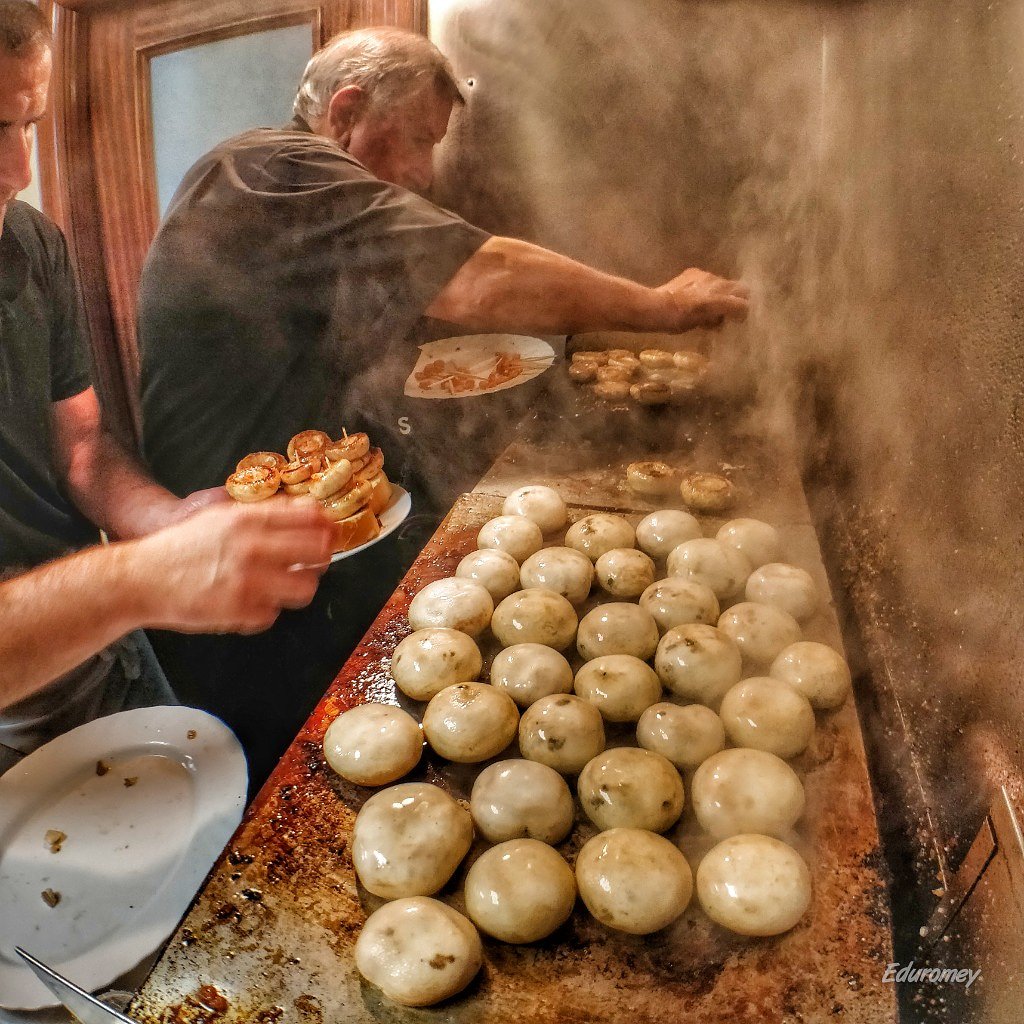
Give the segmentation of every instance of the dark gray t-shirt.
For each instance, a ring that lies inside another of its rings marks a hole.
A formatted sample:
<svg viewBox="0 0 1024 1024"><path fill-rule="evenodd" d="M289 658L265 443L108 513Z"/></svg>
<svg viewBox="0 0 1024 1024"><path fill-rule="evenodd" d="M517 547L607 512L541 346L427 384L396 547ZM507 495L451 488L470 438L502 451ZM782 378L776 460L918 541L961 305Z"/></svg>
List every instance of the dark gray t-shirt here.
<svg viewBox="0 0 1024 1024"><path fill-rule="evenodd" d="M51 420L51 403L75 396L90 386L88 353L80 304L64 238L57 227L29 205L15 201L9 205L0 236L0 577L15 570L29 568L98 539L97 530L75 509L59 485L54 466Z"/></svg>
<svg viewBox="0 0 1024 1024"><path fill-rule="evenodd" d="M240 457L255 450L281 451L297 431L316 427L338 437L341 430L375 429L362 412L383 397L360 392L360 381L376 380L373 371L396 345L404 344L432 300L489 235L405 189L383 182L329 140L310 133L298 121L286 130L256 129L226 141L198 161L179 186L145 263L140 290L139 330L142 365L143 449L156 479L178 494L222 483ZM402 460L378 437L391 466Z"/></svg>
<svg viewBox="0 0 1024 1024"><path fill-rule="evenodd" d="M97 529L80 514L62 491L55 468L51 424L52 403L75 396L90 386L88 349L79 299L64 237L46 217L22 202L9 205L0 237L0 577L26 570L99 539ZM132 634L16 704L0 709L0 772L11 765L11 750L25 754L55 736L93 718L130 707L176 702L142 634ZM59 636L46 639L59 643Z"/></svg>

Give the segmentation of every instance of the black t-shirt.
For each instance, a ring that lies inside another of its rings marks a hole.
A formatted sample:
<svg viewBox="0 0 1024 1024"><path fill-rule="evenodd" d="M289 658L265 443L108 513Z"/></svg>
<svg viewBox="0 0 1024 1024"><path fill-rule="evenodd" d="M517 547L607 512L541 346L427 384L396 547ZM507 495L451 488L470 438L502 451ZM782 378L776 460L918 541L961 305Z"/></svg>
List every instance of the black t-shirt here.
<svg viewBox="0 0 1024 1024"><path fill-rule="evenodd" d="M50 403L72 397L90 386L89 362L81 309L64 237L56 226L24 202L10 203L0 236L0 575L9 570L31 567L97 539L96 529L73 507L60 487L54 467Z"/></svg>
<svg viewBox="0 0 1024 1024"><path fill-rule="evenodd" d="M143 450L156 479L178 494L222 483L240 457L255 450L282 451L293 433L318 428L332 434L375 427L362 413L371 398L359 382L376 381L375 370L395 344L404 344L432 300L489 235L405 189L383 182L329 140L311 133L297 122L285 130L255 129L229 140L199 160L180 185L147 258L141 281L139 323L142 370ZM403 461L384 438L373 437L385 450L387 468ZM399 395L403 380L393 382Z"/></svg>

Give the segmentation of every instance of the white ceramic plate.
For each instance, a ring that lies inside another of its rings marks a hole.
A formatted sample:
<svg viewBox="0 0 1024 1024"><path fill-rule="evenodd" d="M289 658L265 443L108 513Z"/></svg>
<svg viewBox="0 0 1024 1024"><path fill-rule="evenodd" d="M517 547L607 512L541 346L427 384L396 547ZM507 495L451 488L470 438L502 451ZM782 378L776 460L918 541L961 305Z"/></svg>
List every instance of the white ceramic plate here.
<svg viewBox="0 0 1024 1024"><path fill-rule="evenodd" d="M503 334L492 334L447 338L421 346L417 364L405 383L404 394L408 397L443 400L475 397L518 386L542 374L554 361L555 353L550 344L540 338Z"/></svg>
<svg viewBox="0 0 1024 1024"><path fill-rule="evenodd" d="M411 498L408 492L398 485L392 484L391 501L378 517L381 524L381 530L377 537L363 544L348 550L336 553L331 558L332 563L348 558L381 541L398 527L408 516L411 510Z"/></svg>
<svg viewBox="0 0 1024 1024"><path fill-rule="evenodd" d="M18 944L86 989L95 990L109 984L158 947L171 934L242 817L247 787L246 759L233 733L219 720L199 710L181 707L154 707L123 712L85 724L44 745L0 777L0 1006L27 1009L55 1005L54 999L13 951ZM52 829L66 834L58 852L51 852L46 833ZM50 907L42 892L59 893L59 902Z"/></svg>

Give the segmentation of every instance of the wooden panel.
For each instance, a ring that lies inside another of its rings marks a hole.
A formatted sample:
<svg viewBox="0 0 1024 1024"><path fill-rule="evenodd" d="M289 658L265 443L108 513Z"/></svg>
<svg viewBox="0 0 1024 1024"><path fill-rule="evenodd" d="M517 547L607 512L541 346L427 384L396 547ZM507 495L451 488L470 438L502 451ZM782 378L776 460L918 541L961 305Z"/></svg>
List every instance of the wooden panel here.
<svg viewBox="0 0 1024 1024"><path fill-rule="evenodd" d="M37 127L38 181L43 209L51 219L63 228L65 223L63 198L60 189L60 183L57 168L57 125L54 110L55 102L51 101L43 118ZM39 6L52 25L54 8L53 0L40 0ZM55 66L53 96L57 95L60 90L55 81L60 69Z"/></svg>
<svg viewBox="0 0 1024 1024"><path fill-rule="evenodd" d="M40 171L43 182L51 182L45 195L48 211L56 214L67 235L82 292L94 359L94 382L112 428L128 443L136 439L133 390L129 385L110 308L107 272L102 242L102 217L97 202L96 168L91 158L90 79L83 71L88 65L88 21L76 14L58 9L55 27L55 67L51 101L54 122L52 155L40 149Z"/></svg>
<svg viewBox="0 0 1024 1024"><path fill-rule="evenodd" d="M391 24L425 32L427 23L426 0L281 0L255 5L249 0L214 0L199 6L191 0L142 0L58 0L54 112L59 124L41 147L41 176L47 208L66 229L79 272L95 354L97 385L112 423L126 439L139 439L139 360L136 336L136 303L141 270L159 220L155 175L150 90L150 60L157 55L244 34L308 22L311 30L311 52L337 32L358 25Z"/></svg>

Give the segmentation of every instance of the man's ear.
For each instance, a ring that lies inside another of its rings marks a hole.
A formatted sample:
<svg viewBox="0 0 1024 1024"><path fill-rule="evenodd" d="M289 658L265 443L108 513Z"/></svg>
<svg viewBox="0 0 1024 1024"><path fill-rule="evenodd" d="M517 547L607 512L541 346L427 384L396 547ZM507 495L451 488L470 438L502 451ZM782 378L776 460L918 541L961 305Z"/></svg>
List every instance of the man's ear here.
<svg viewBox="0 0 1024 1024"><path fill-rule="evenodd" d="M365 94L361 87L354 85L348 85L337 90L331 97L324 126L325 132L343 148L347 148L353 128L365 102Z"/></svg>

